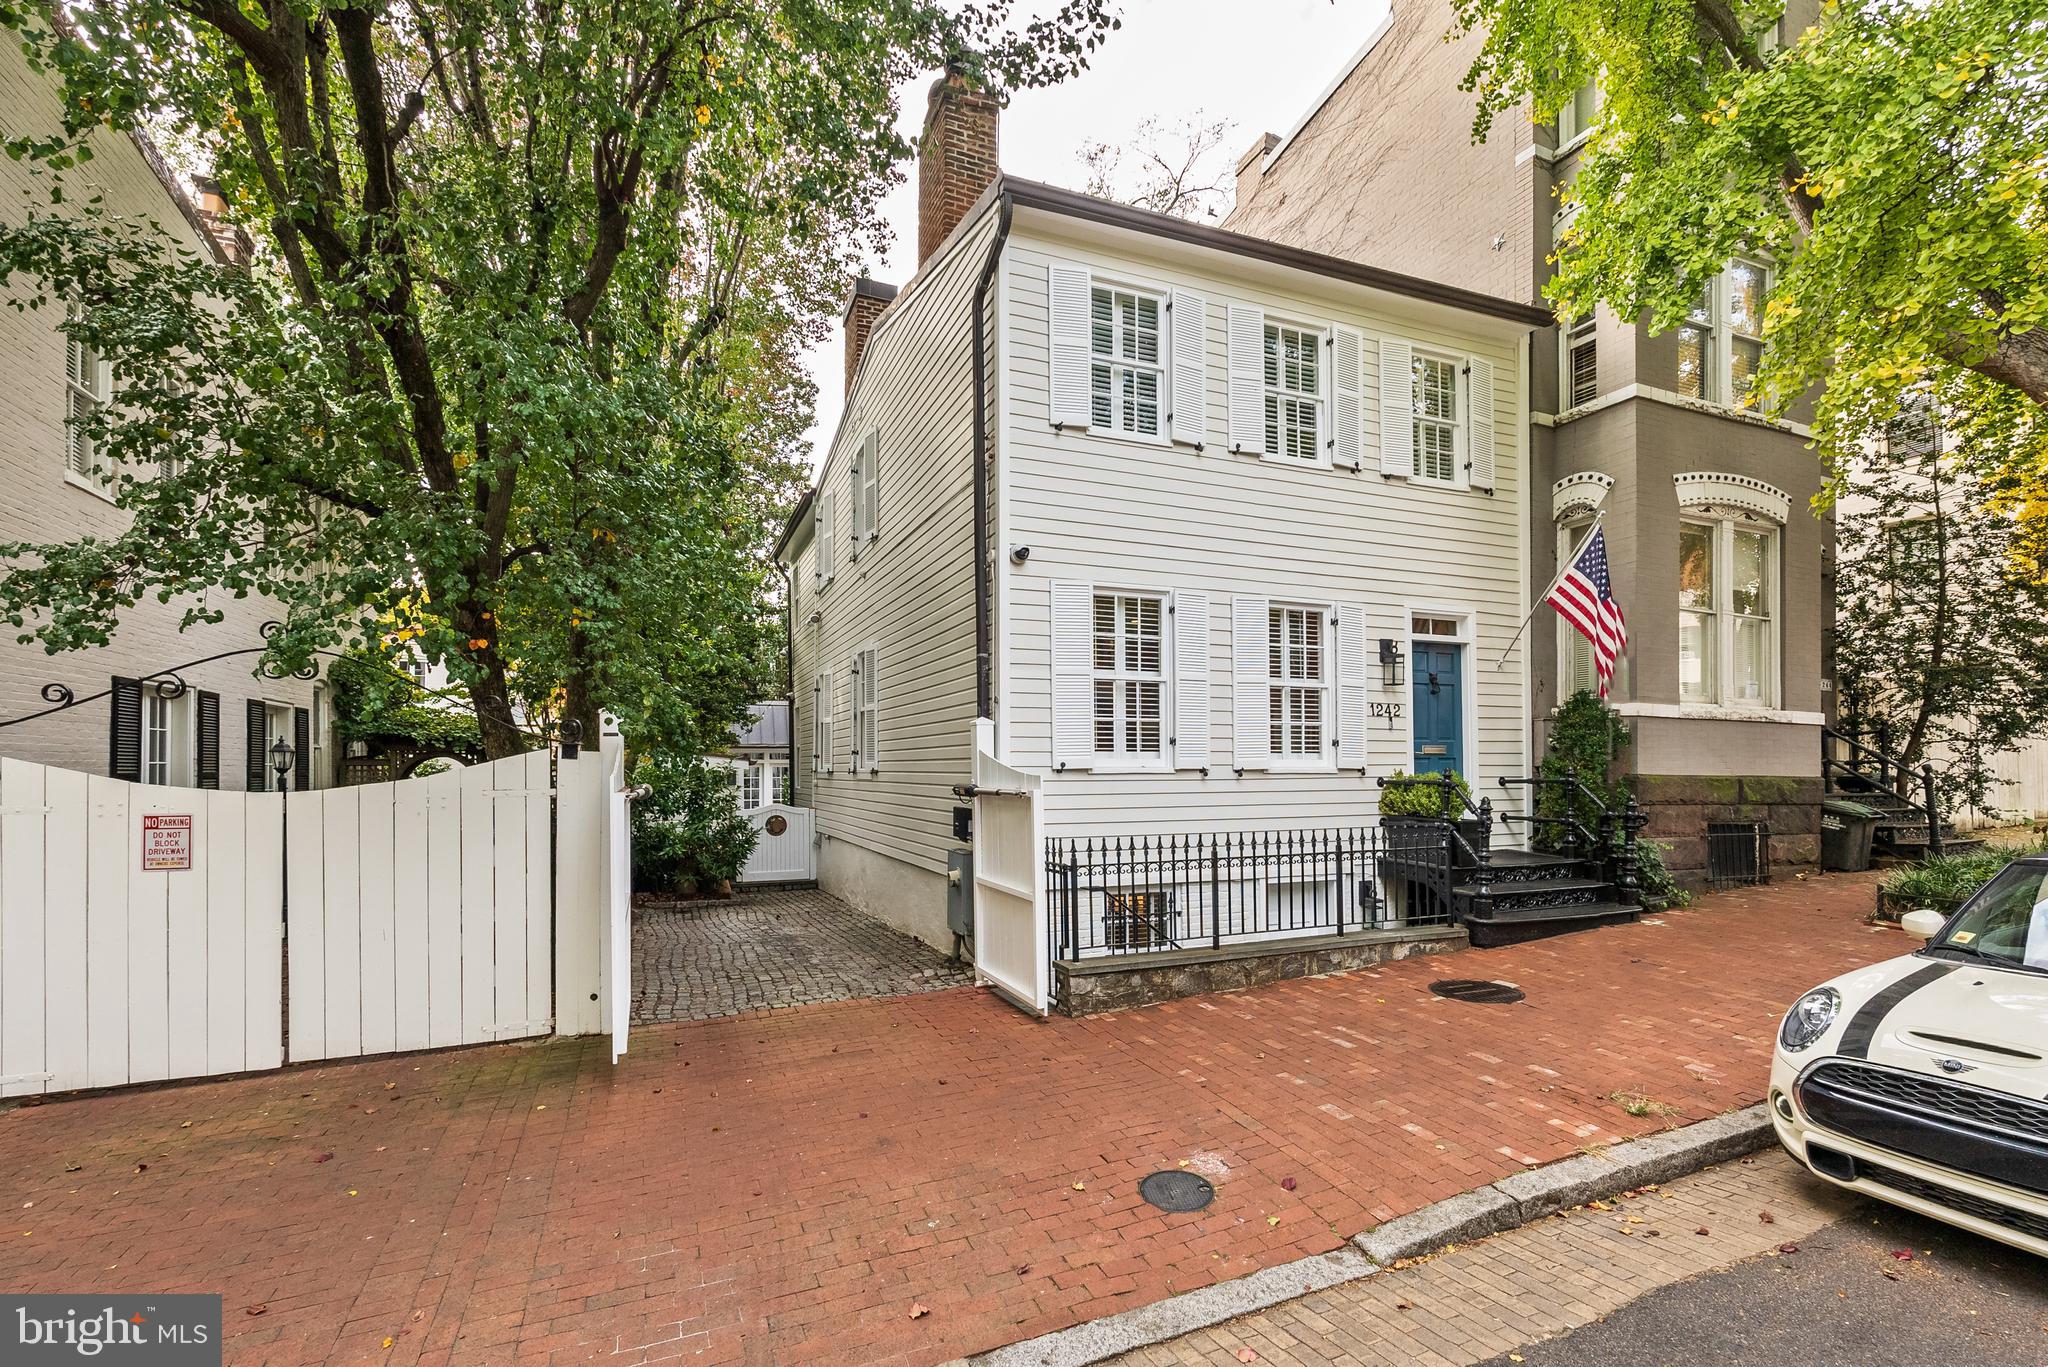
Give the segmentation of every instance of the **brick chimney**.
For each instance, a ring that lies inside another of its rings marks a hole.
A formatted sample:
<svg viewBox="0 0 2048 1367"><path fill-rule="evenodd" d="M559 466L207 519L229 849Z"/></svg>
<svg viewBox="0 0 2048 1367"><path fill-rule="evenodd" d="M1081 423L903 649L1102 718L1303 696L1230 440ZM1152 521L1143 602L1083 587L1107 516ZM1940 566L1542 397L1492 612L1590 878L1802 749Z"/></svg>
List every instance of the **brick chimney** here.
<svg viewBox="0 0 2048 1367"><path fill-rule="evenodd" d="M246 232L225 220L227 205L217 180L207 176L193 176L194 193L193 205L207 233L213 240L223 259L232 264L246 264L254 246Z"/></svg>
<svg viewBox="0 0 2048 1367"><path fill-rule="evenodd" d="M897 295L897 288L862 275L855 282L843 316L845 374L844 379L846 392L850 393L865 346L878 319Z"/></svg>
<svg viewBox="0 0 2048 1367"><path fill-rule="evenodd" d="M1279 136L1267 131L1242 155L1237 164L1236 170L1234 202L1239 205L1249 204L1256 190L1257 184L1262 174L1265 159L1279 143Z"/></svg>
<svg viewBox="0 0 2048 1367"><path fill-rule="evenodd" d="M998 96L974 88L963 74L950 68L931 86L919 158L919 264L921 268L961 221L985 189L999 177Z"/></svg>

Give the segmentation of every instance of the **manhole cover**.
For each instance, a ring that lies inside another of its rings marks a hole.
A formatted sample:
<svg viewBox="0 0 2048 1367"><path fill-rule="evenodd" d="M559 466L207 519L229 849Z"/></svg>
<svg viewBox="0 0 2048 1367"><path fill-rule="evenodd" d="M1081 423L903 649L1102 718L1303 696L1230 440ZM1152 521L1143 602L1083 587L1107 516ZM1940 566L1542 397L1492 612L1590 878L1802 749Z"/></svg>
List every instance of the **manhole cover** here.
<svg viewBox="0 0 2048 1367"><path fill-rule="evenodd" d="M1453 1000L1485 1004L1508 1004L1522 1001L1526 996L1520 989L1506 983L1494 981L1449 979L1432 982L1429 990L1436 995Z"/></svg>
<svg viewBox="0 0 2048 1367"><path fill-rule="evenodd" d="M1157 1207L1170 1212L1188 1212L1203 1209L1214 1199L1214 1187L1204 1178L1189 1171L1169 1170L1156 1172L1142 1179L1139 1184L1139 1193L1143 1199Z"/></svg>

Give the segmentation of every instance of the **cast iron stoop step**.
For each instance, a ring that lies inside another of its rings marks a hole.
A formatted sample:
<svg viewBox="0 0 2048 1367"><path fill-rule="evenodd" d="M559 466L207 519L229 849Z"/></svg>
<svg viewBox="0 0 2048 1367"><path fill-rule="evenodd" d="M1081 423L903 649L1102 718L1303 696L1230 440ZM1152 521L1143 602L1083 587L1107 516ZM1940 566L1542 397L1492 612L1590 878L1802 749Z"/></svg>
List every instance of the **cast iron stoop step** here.
<svg viewBox="0 0 2048 1367"><path fill-rule="evenodd" d="M1586 862L1573 857L1522 850L1491 851L1485 882L1462 884L1453 888L1453 902L1474 946L1495 947L1557 934L1636 920L1638 909L1617 901L1613 885L1593 875Z"/></svg>

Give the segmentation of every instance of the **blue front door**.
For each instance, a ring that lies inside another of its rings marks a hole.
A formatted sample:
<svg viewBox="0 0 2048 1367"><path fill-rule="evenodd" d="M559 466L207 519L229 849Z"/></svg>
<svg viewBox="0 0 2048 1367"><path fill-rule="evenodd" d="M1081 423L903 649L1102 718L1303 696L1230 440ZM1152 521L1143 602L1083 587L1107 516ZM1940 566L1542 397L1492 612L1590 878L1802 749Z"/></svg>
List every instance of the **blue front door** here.
<svg viewBox="0 0 2048 1367"><path fill-rule="evenodd" d="M1414 773L1428 773L1463 769L1462 740L1463 709L1461 671L1462 649L1461 645L1418 642L1414 644L1411 677L1413 692L1414 744Z"/></svg>

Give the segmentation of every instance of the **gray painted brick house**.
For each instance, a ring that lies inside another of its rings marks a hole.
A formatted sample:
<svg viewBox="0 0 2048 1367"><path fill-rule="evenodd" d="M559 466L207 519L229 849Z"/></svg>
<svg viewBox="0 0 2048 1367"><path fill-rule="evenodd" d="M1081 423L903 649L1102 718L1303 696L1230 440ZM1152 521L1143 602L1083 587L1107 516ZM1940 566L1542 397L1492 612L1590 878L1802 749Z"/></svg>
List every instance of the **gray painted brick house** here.
<svg viewBox="0 0 2048 1367"><path fill-rule="evenodd" d="M1625 762L1651 817L1647 835L1669 844L1673 872L1697 882L1707 871L1709 827L1760 823L1772 864L1811 864L1816 857L1822 724L1831 713L1832 526L1808 507L1825 478L1797 406L1780 422L1737 407L1756 354L1768 262L1737 260L1711 288L1692 324L1660 334L1604 310L1574 327L1542 329L1530 338L1528 551L1531 594L1539 594L1597 510L1603 510L1616 596L1628 613L1631 641L1611 697L1635 737ZM1446 40L1453 9L1441 0L1396 0L1389 18L1290 135L1263 135L1239 163L1236 206L1226 227L1523 302L1541 304L1556 230L1557 188L1572 179L1584 133L1598 118L1598 94L1588 89L1554 127L1503 117L1483 144L1471 142L1472 96L1458 87L1475 45ZM1544 611L1531 627L1531 718L1539 734L1552 707L1593 678L1586 644Z"/></svg>

